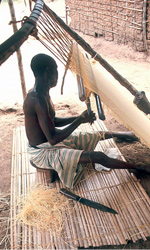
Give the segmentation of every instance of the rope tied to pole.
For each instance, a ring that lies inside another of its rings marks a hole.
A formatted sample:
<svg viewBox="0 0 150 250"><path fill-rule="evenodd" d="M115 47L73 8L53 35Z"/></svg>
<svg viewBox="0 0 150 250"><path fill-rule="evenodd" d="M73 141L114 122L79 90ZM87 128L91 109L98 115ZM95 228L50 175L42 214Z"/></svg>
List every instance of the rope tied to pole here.
<svg viewBox="0 0 150 250"><path fill-rule="evenodd" d="M11 25L15 23L20 23L21 21L22 25L28 20L30 20L28 16L24 16L21 20L12 21L12 20L7 24L10 25Z"/></svg>

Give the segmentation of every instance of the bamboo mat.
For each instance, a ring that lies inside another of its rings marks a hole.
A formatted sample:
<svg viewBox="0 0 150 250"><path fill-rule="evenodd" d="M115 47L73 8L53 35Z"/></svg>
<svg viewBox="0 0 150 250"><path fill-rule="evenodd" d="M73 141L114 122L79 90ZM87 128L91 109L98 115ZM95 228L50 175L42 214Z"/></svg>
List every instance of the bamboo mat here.
<svg viewBox="0 0 150 250"><path fill-rule="evenodd" d="M36 183L45 183L46 181L44 173L38 173L35 168L30 165L28 155L26 151L27 143L24 126L14 129L12 160L11 187L11 249L74 249L81 248L98 247L106 245L115 245L126 244L129 239L135 242L139 239L146 240L146 237L150 236L150 199L137 179L126 170L113 170L107 173L95 171L90 165L86 170L83 177L78 185L74 188L73 192L84 197L101 203L118 211L118 215L115 215L84 206L74 201L70 200L71 211L66 209L64 212L65 225L61 236L57 235L53 236L48 232L40 232L35 228L25 225L20 225L16 219L19 209L18 201L22 195L25 196L28 188ZM78 128L85 131L100 130L107 130L103 123L98 121L93 126L87 125L83 125ZM104 151L107 148L117 148L112 138L110 139L99 143L96 149ZM56 182L50 185L55 187L59 190L62 185L58 180ZM121 160L123 158L118 150Z"/></svg>

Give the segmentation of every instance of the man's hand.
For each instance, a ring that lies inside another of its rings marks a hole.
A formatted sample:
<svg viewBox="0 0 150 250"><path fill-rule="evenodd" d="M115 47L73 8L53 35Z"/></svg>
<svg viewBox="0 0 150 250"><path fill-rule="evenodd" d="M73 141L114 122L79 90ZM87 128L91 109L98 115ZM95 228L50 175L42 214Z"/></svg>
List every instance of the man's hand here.
<svg viewBox="0 0 150 250"><path fill-rule="evenodd" d="M81 118L81 122L84 123L90 122L92 124L96 119L96 118L95 114L92 110L89 115L87 111L88 110L84 111L80 116Z"/></svg>

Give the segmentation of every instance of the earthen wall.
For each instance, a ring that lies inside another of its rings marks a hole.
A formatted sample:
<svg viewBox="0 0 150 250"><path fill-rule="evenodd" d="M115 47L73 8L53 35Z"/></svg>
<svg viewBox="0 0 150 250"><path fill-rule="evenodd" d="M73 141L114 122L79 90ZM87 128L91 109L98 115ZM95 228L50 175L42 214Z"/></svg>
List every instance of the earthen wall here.
<svg viewBox="0 0 150 250"><path fill-rule="evenodd" d="M148 1L146 1L146 10L144 10L143 5L144 0L73 0L66 0L66 4L69 8L69 16L71 17L71 21L70 26L75 30L83 33L89 35L97 37L103 36L106 40L113 41L123 44L128 44L132 46L135 50L142 51L146 51L146 42L149 47L150 35L150 5ZM143 19L144 13L147 19L144 24Z"/></svg>

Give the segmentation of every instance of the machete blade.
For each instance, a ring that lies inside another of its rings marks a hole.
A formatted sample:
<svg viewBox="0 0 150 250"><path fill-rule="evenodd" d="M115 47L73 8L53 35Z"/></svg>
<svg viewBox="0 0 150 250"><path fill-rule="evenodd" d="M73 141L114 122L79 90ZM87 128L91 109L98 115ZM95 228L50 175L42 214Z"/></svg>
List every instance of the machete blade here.
<svg viewBox="0 0 150 250"><path fill-rule="evenodd" d="M60 191L60 193L66 195L67 197L79 202L84 205L88 206L92 208L100 210L104 212L110 212L108 213L119 214L114 210L113 209L101 204L91 200L89 200L85 198L79 196L71 192L64 188L61 188Z"/></svg>

